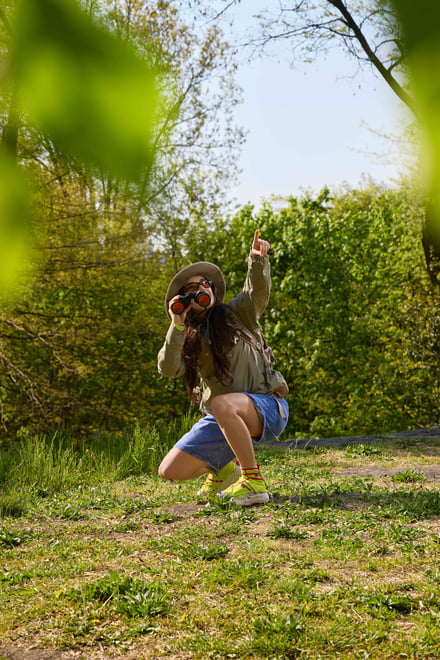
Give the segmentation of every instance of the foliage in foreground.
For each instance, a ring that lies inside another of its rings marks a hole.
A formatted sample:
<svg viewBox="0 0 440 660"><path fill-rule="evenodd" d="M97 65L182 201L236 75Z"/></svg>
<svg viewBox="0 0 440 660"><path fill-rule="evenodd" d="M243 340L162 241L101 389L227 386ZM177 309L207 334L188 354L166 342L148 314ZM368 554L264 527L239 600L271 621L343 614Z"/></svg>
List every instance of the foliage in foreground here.
<svg viewBox="0 0 440 660"><path fill-rule="evenodd" d="M4 513L0 526L0 609L0 651L3 645L53 647L78 650L90 658L130 651L140 658L178 657L193 658L356 658L437 657L440 646L439 500L440 440L431 439L410 443L404 440L342 447L299 450L259 449L259 460L274 498L268 506L244 510L230 505L194 505L196 483L168 484L138 472L116 482L97 471L75 486L68 482L59 492L29 492L28 512Z"/></svg>

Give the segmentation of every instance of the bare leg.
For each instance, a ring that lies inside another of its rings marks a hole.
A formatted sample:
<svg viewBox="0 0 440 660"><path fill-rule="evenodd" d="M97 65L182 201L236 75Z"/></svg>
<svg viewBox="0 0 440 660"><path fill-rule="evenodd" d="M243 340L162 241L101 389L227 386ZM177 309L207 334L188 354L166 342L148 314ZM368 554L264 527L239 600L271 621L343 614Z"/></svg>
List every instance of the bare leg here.
<svg viewBox="0 0 440 660"><path fill-rule="evenodd" d="M211 410L219 425L228 443L235 454L239 462L242 469L250 468L256 466L256 461L252 438L259 438L263 430L263 422L258 414L251 398L244 394L240 393L230 393L215 397L211 403Z"/></svg>
<svg viewBox="0 0 440 660"><path fill-rule="evenodd" d="M263 423L257 412L251 399L243 393L230 393L215 397L212 401L211 406L212 413L239 462L242 469L254 467L256 462L252 439L260 436L263 430ZM173 447L164 458L159 467L158 473L163 479L181 481L195 478L212 471L208 464L175 447Z"/></svg>
<svg viewBox="0 0 440 660"><path fill-rule="evenodd" d="M158 473L161 478L171 480L182 481L195 478L211 471L208 465L199 459L175 447L173 447L164 458L159 466Z"/></svg>

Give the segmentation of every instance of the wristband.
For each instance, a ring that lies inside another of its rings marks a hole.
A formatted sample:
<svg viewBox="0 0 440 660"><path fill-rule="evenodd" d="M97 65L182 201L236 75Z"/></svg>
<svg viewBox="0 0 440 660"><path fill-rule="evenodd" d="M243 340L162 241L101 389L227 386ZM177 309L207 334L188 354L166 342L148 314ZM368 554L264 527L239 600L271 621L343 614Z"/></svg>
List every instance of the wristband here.
<svg viewBox="0 0 440 660"><path fill-rule="evenodd" d="M179 325L175 323L173 323L173 327L181 331L184 331L185 327L184 325Z"/></svg>

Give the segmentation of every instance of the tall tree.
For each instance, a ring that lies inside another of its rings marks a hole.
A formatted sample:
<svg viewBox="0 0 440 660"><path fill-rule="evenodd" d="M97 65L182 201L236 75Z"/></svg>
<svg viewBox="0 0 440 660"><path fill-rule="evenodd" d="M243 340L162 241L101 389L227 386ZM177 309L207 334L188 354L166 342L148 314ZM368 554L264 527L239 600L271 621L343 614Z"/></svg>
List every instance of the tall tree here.
<svg viewBox="0 0 440 660"><path fill-rule="evenodd" d="M192 220L203 216L208 223L214 218L224 200L224 191L237 172L238 151L243 139L242 131L235 123L233 117L234 109L239 100L239 91L233 79L235 64L231 50L224 41L218 26L195 30L181 19L175 4L171 2L146 3L139 0L106 0L109 8L107 19L112 28L132 42L140 52L156 59L154 64L163 71L160 81L163 103L155 131L155 165L138 188L132 190L137 206L137 213L154 233L157 240L178 256L184 247L182 239Z"/></svg>
<svg viewBox="0 0 440 660"><path fill-rule="evenodd" d="M210 29L202 34L193 32L170 2L121 1L114 3L90 2L85 4L113 34L118 33L135 53L159 71L162 105L156 113L153 135L155 160L139 173L138 181L128 181L96 165L82 165L78 158L65 153L51 137L21 122L17 135L17 159L20 167L34 179L35 273L30 286L23 285L17 302L3 305L0 315L0 425L6 433L31 425L41 430L65 425L89 432L101 426L114 429L169 413L176 384L158 382L155 358L167 324L161 301L169 275L185 256L185 234L189 223L204 214L207 223L221 200L222 188L232 172L233 153L241 140L228 115L236 100L236 90L230 82L234 70L218 29ZM7 125L8 112L3 112L3 127Z"/></svg>
<svg viewBox="0 0 440 660"><path fill-rule="evenodd" d="M242 45L253 47L258 53L269 51L274 43L281 42L286 54L290 53L293 59L300 57L310 60L333 47L341 47L361 66L371 66L411 110L415 113L415 103L405 87L405 45L397 14L391 0L317 0L279 0L275 7L263 0L258 5L253 5L252 10L259 23L259 29L244 39ZM235 5L246 5L246 0L221 0L216 3L207 3L203 0L191 0L188 4L198 6L204 16L211 20L231 14Z"/></svg>
<svg viewBox="0 0 440 660"><path fill-rule="evenodd" d="M282 0L274 4L261 0L259 4L253 5L252 10L259 21L259 27L241 44L252 47L257 53L270 52L272 45L281 43L285 54L290 54L293 61L298 58L312 60L320 53L334 47L342 48L360 68L371 67L410 111L427 135L430 146L427 169L431 170L426 186L427 206L422 235L426 264L432 281L440 286L440 180L439 93L437 78L432 65L439 57L440 31L439 27L440 12L437 0L425 0L421 3L415 3L410 0ZM213 19L233 15L234 6L246 4L246 0L218 0L212 4L202 0L180 0L184 4L198 8L205 18Z"/></svg>

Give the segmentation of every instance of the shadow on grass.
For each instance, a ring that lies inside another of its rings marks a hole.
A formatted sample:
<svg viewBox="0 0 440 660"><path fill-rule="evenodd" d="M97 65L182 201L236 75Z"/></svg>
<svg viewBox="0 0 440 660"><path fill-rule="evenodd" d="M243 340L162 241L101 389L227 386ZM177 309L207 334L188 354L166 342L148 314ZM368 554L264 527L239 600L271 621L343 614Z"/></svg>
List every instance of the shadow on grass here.
<svg viewBox="0 0 440 660"><path fill-rule="evenodd" d="M349 510L357 510L376 509L385 518L390 518L395 514L407 516L413 520L419 520L440 517L440 491L428 490L419 488L411 491L403 489L398 489L390 492L383 490L368 493L356 491L337 493L326 491L324 487L320 492L301 494L291 497L275 494L272 499L272 503L276 505L283 505L289 503L306 508Z"/></svg>

